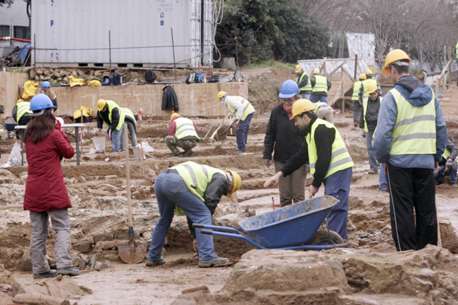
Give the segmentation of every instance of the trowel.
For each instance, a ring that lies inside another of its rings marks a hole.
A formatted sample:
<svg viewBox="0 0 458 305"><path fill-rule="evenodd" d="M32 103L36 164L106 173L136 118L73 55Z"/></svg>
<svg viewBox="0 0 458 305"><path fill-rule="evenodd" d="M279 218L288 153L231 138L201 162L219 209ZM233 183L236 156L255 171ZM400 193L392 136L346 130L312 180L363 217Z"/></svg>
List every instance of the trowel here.
<svg viewBox="0 0 458 305"><path fill-rule="evenodd" d="M118 250L118 254L122 262L129 264L137 264L143 262L145 258L146 252L146 248L145 244L140 244L135 241L135 234L133 226L133 217L131 197L130 172L129 153L127 128L124 128L123 133L123 143L126 153L125 167L126 171L126 192L127 196L128 216L128 242L126 243L120 244L117 246Z"/></svg>

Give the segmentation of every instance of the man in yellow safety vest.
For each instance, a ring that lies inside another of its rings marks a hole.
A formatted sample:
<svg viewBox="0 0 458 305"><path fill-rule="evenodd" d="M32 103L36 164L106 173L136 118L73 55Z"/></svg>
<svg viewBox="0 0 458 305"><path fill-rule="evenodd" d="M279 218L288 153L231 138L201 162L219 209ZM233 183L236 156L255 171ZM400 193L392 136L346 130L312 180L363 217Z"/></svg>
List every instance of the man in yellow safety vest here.
<svg viewBox="0 0 458 305"><path fill-rule="evenodd" d="M174 155L192 156L192 150L197 144L200 140L195 128L193 121L187 118L183 117L177 112L173 112L171 115L169 124L168 129L168 136L164 139L168 147ZM182 148L185 151L181 154L178 147Z"/></svg>
<svg viewBox="0 0 458 305"><path fill-rule="evenodd" d="M121 107L115 102L111 100L99 99L97 102L97 126L101 131L104 121L109 127L108 132L111 136L112 146L112 152L118 152L123 150L123 130L126 124L128 130L131 143L134 148L137 144L136 131L136 120L134 114L130 109Z"/></svg>
<svg viewBox="0 0 458 305"><path fill-rule="evenodd" d="M294 121L295 125L305 137L305 144L304 148L296 153L292 158L288 160L284 167L272 177L265 182L264 186L267 187L276 183L282 175L287 176L297 168L303 164L308 163L310 168L310 172L313 176L313 181L308 194L312 197L317 193L323 183L325 187L324 193L339 199L339 203L333 209L328 218L328 227L332 230L336 231L342 238L347 239L347 231L348 201L352 176L352 170L353 164L352 159L338 130L332 123L318 118L315 112L315 104L308 100L301 99L294 102L291 117Z"/></svg>
<svg viewBox="0 0 458 305"><path fill-rule="evenodd" d="M229 96L225 91L220 91L217 95L217 100L223 103L235 120L234 123L237 127L236 136L237 143L237 147L240 153L245 153L249 129L251 121L255 113L255 109L250 102L246 99L240 96Z"/></svg>
<svg viewBox="0 0 458 305"><path fill-rule="evenodd" d="M411 60L408 54L398 48L388 53L384 61L383 73L395 82L395 86L384 97L380 107L377 126L374 136L374 146L377 158L380 162L385 163L390 194L390 211L392 234L397 251L422 249L428 244L437 244L437 223L435 199L435 186L434 173L435 163L440 160L447 142L447 131L440 105L432 89L419 81L408 72Z"/></svg>
<svg viewBox="0 0 458 305"><path fill-rule="evenodd" d="M379 165L376 157L375 152L372 141L374 132L377 125L378 114L380 106L380 98L378 89L377 84L374 80L370 80L373 82L366 82L364 89L365 93L363 99L362 110L360 118L360 128L362 128L366 137L367 146L369 161L370 169L369 174L377 174Z"/></svg>
<svg viewBox="0 0 458 305"><path fill-rule="evenodd" d="M312 92L310 97L310 101L314 102L321 102L328 103L327 99L328 93L331 87L331 83L326 76L320 74L320 69L316 67L313 71L313 74L311 78Z"/></svg>
<svg viewBox="0 0 458 305"><path fill-rule="evenodd" d="M297 64L295 68L295 73L297 77L297 78L296 82L299 88L299 96L303 98L309 99L312 91L311 77L309 77L300 64Z"/></svg>
<svg viewBox="0 0 458 305"><path fill-rule="evenodd" d="M16 103L12 110L12 116L15 121L16 121L17 125L27 125L27 124L31 118L32 111L30 109L30 102L19 99ZM18 139L22 138L24 134L24 130L16 130L16 138Z"/></svg>
<svg viewBox="0 0 458 305"><path fill-rule="evenodd" d="M161 265L165 263L161 255L166 236L174 216L174 209L179 207L194 224L212 225L211 215L223 196L235 197L236 191L240 189L242 181L240 176L237 172L230 170L223 170L206 165L189 161L174 166L163 172L156 178L154 187L160 214L160 218L153 230L152 237L152 243L148 255L146 266L151 267ZM232 264L228 259L216 255L212 236L203 234L197 228L196 232L197 250L199 258L199 267L222 267Z"/></svg>

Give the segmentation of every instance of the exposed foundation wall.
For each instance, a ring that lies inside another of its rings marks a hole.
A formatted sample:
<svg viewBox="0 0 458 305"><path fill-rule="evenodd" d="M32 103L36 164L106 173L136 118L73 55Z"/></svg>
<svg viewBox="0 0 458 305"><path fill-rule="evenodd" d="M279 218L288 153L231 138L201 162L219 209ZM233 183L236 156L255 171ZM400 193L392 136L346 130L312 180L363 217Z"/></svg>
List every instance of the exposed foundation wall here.
<svg viewBox="0 0 458 305"><path fill-rule="evenodd" d="M128 107L135 112L142 108L146 115L161 116L169 115L161 110L163 84L156 84L152 85L133 85L111 86L97 88L83 87L77 87L73 88L65 87L57 87L53 89L57 96L59 105L58 115L72 115L74 111L82 105L92 107L95 111L97 99L101 98L114 100L123 107ZM216 101L216 95L219 90L227 91L230 94L248 97L248 84L243 82L234 82L230 83L181 84L174 85L175 90L179 101L180 113L189 117L206 116L212 117L225 115L225 112L221 104ZM5 112L8 116L17 98L18 86L22 85L27 78L27 74L23 73L16 73L2 72L0 75L0 104L5 105Z"/></svg>

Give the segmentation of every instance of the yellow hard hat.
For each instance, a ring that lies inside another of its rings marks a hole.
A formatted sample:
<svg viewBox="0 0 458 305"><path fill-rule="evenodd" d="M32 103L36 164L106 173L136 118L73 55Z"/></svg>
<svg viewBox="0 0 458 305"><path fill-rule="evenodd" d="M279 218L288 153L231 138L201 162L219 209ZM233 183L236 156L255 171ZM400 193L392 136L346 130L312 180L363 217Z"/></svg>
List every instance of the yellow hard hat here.
<svg viewBox="0 0 458 305"><path fill-rule="evenodd" d="M359 76L359 80L366 80L367 79L367 75L365 73L361 73Z"/></svg>
<svg viewBox="0 0 458 305"><path fill-rule="evenodd" d="M314 68L312 73L315 74L320 74L320 69L318 68Z"/></svg>
<svg viewBox="0 0 458 305"><path fill-rule="evenodd" d="M171 121L181 116L178 112L172 112L172 115L171 113L170 119Z"/></svg>
<svg viewBox="0 0 458 305"><path fill-rule="evenodd" d="M231 188L229 192L231 194L235 193L238 189L239 190L242 184L242 180L240 175L235 171L231 170L228 170L228 173L231 175L232 179L232 183Z"/></svg>
<svg viewBox="0 0 458 305"><path fill-rule="evenodd" d="M316 105L309 100L307 99L300 99L296 101L295 101L292 106L292 111L291 120L300 115L306 112L314 111L316 106Z"/></svg>
<svg viewBox="0 0 458 305"><path fill-rule="evenodd" d="M217 99L220 100L227 95L227 92L223 91L219 91L217 94Z"/></svg>
<svg viewBox="0 0 458 305"><path fill-rule="evenodd" d="M295 73L298 74L304 72L304 71L301 65L299 64L298 63L295 67Z"/></svg>
<svg viewBox="0 0 458 305"><path fill-rule="evenodd" d="M97 109L98 111L102 111L105 107L107 103L107 101L103 99L99 99L97 102Z"/></svg>
<svg viewBox="0 0 458 305"><path fill-rule="evenodd" d="M390 70L390 65L391 65L399 61L405 61L409 63L410 63L411 60L408 54L404 51L400 49L396 49L391 51L386 55L384 64L383 69L383 74L388 75Z"/></svg>
<svg viewBox="0 0 458 305"><path fill-rule="evenodd" d="M371 94L378 90L377 81L373 79L370 79L366 81L364 85L365 92L368 94Z"/></svg>

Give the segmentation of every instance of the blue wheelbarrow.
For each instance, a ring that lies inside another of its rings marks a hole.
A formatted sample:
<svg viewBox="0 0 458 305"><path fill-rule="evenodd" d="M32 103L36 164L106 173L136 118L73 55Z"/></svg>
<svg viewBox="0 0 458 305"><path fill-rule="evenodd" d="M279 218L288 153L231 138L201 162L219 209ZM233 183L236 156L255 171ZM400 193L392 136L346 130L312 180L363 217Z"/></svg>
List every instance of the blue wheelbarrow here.
<svg viewBox="0 0 458 305"><path fill-rule="evenodd" d="M325 229L319 230L323 222L329 214L334 206L338 203L338 200L330 196L324 196L304 201L266 213L244 219L239 223L240 229L230 227L198 224L193 225L203 234L239 239L244 241L259 249L314 250L323 250L348 246L336 232Z"/></svg>

